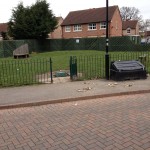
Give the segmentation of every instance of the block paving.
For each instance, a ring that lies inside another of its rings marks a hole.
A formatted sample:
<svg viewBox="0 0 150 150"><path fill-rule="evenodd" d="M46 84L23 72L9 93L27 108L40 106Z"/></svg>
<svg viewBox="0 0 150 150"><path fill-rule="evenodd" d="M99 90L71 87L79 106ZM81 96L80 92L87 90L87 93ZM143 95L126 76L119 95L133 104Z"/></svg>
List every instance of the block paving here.
<svg viewBox="0 0 150 150"><path fill-rule="evenodd" d="M81 101L67 102L63 103L39 106L33 107L19 108L0 110L0 150L150 150L150 94L139 94L137 95L132 95L120 96L105 98L94 99Z"/></svg>

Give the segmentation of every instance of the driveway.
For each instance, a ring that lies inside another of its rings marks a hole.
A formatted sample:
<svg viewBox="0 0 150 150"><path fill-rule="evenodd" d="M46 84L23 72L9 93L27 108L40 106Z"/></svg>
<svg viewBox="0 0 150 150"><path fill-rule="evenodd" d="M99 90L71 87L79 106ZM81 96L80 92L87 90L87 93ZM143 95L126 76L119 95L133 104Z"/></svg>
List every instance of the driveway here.
<svg viewBox="0 0 150 150"><path fill-rule="evenodd" d="M137 95L132 95L120 96L105 98L94 99L83 101L78 101L47 105L32 107L0 110L0 149L3 150L71 150L150 150L150 94L139 94Z"/></svg>

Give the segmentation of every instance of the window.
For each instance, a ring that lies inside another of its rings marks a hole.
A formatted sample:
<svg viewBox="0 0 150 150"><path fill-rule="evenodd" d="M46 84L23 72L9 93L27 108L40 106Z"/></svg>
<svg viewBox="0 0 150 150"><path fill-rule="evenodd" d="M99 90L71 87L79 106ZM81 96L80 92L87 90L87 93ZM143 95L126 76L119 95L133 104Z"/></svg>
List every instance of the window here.
<svg viewBox="0 0 150 150"><path fill-rule="evenodd" d="M131 29L129 28L127 28L127 34L130 34L131 33Z"/></svg>
<svg viewBox="0 0 150 150"><path fill-rule="evenodd" d="M88 30L96 30L96 23L90 23L88 26Z"/></svg>
<svg viewBox="0 0 150 150"><path fill-rule="evenodd" d="M106 22L101 22L100 25L100 29L106 29Z"/></svg>
<svg viewBox="0 0 150 150"><path fill-rule="evenodd" d="M65 26L65 32L70 32L71 31L71 27L69 26Z"/></svg>
<svg viewBox="0 0 150 150"><path fill-rule="evenodd" d="M74 25L74 31L82 31L82 26L80 25Z"/></svg>

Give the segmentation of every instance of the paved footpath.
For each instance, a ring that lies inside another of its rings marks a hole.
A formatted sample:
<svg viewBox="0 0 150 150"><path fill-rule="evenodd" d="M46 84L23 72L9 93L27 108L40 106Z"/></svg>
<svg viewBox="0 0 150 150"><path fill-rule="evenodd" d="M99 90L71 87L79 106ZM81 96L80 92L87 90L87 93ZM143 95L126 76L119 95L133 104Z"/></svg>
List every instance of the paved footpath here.
<svg viewBox="0 0 150 150"><path fill-rule="evenodd" d="M20 108L0 110L0 150L150 150L150 94L139 94L137 95L132 95L108 97L88 100L89 101L78 101L62 103L50 105L45 105L41 106Z"/></svg>
<svg viewBox="0 0 150 150"><path fill-rule="evenodd" d="M41 85L25 86L19 87L1 88L0 91L0 109L2 109L12 107L27 106L31 106L44 104L59 103L57 102L71 101L75 100L96 98L112 96L118 95L129 94L146 93L150 92L150 77L149 77L145 80L132 80L122 82L110 81L102 79L98 80L83 81L67 82L62 83L46 84Z"/></svg>

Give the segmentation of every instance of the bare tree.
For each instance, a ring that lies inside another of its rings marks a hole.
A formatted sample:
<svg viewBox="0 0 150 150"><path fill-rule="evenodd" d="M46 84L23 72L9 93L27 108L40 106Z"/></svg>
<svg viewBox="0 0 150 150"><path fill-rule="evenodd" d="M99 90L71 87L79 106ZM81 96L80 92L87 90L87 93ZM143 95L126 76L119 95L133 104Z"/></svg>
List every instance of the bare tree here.
<svg viewBox="0 0 150 150"><path fill-rule="evenodd" d="M139 9L138 9L134 7L122 7L121 9L120 7L120 11L122 18L122 20L125 20L123 21L128 20L138 20L139 23L142 22L143 18L142 20L142 15L140 15L140 13Z"/></svg>
<svg viewBox="0 0 150 150"><path fill-rule="evenodd" d="M141 24L141 28L143 32L144 31L150 30L150 19L148 19L144 20Z"/></svg>

